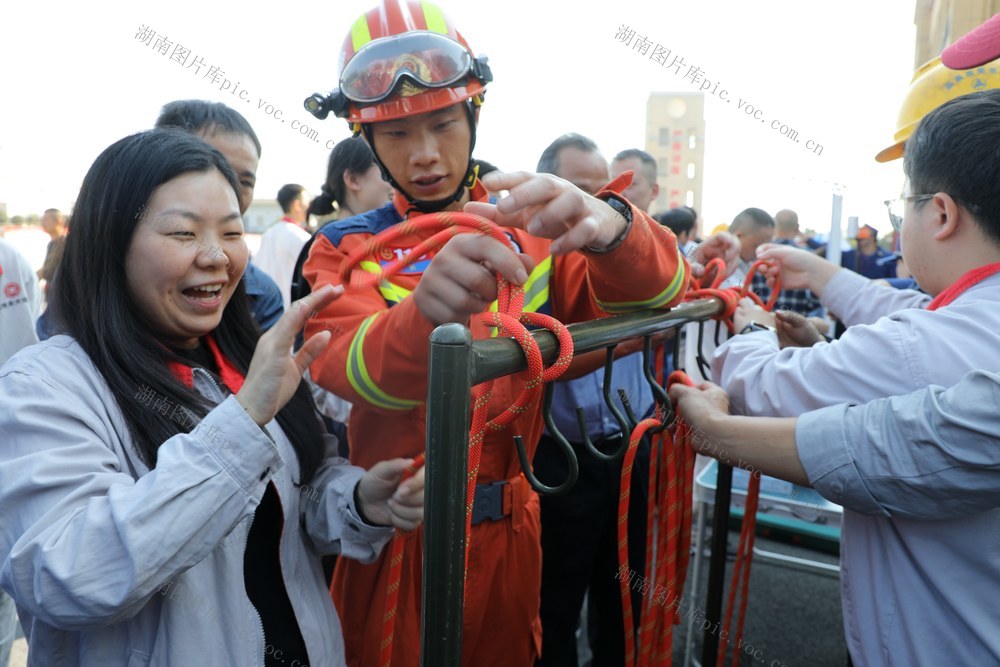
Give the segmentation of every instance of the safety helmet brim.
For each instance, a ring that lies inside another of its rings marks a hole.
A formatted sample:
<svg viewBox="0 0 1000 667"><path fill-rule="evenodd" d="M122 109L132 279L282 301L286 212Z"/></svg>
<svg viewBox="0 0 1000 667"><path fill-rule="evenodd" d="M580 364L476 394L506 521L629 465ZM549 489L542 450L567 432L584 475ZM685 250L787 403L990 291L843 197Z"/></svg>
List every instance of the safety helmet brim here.
<svg viewBox="0 0 1000 667"><path fill-rule="evenodd" d="M904 154L905 141L899 141L894 144L884 149L877 154L875 158L879 163L889 162L901 158Z"/></svg>

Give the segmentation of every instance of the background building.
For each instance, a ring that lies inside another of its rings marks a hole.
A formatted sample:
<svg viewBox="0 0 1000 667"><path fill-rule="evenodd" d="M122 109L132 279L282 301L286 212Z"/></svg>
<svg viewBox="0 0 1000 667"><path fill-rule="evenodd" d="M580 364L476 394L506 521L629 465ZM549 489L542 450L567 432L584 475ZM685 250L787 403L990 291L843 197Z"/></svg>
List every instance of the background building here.
<svg viewBox="0 0 1000 667"><path fill-rule="evenodd" d="M691 206L700 212L702 204L705 129L704 112L704 97L702 93L651 93L647 101L645 150L657 160L660 194L651 207L651 212L656 213L680 206Z"/></svg>

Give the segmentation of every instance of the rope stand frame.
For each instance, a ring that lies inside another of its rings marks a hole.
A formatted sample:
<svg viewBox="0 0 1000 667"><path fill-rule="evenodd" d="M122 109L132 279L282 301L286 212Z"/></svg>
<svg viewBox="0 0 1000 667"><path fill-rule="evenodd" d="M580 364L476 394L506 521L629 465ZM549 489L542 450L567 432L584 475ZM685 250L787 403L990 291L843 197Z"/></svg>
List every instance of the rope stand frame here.
<svg viewBox="0 0 1000 667"><path fill-rule="evenodd" d="M426 421L427 455L421 621L421 665L428 667L460 667L464 594L465 526L468 443L471 411L471 390L474 385L524 370L527 366L521 349L511 337L473 341L469 330L461 324L448 324L437 327L431 334ZM682 303L671 310L637 312L570 325L576 354L597 350L632 338L643 337L692 322L704 321L724 311L723 302L715 297ZM705 619L715 623L721 620L732 467L719 463ZM557 355L556 337L546 330L532 332L546 364L552 363ZM705 630L701 665L708 667L716 666L717 636Z"/></svg>

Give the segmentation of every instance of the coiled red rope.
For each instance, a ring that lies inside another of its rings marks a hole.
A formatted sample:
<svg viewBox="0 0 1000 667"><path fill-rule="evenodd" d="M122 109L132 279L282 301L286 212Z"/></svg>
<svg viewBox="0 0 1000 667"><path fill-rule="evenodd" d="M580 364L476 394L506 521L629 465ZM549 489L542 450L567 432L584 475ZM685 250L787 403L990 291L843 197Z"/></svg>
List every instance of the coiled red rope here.
<svg viewBox="0 0 1000 667"><path fill-rule="evenodd" d="M643 420L632 432L622 468L618 523L619 575L625 639L625 664L630 666L669 665L672 661L672 626L680 622L679 601L684 589L690 557L693 492L693 473L695 454L690 442L691 428L681 417L652 440L650 456L649 500L647 510L646 576L643 580L642 625L640 629L637 656L631 595L633 573L629 570L627 525L632 471L635 454L642 437L650 430L662 426L664 416L658 413L654 418ZM753 276L766 262L758 261L753 264L740 287L720 288L726 274L724 261L714 258L708 264L701 280L692 278L684 301L713 297L723 301L724 309L715 319L725 322L731 333L734 329L732 319L740 300L748 296L768 311L772 308L781 287L777 280L766 304L751 289ZM738 590L741 598L737 620L736 647L740 645L745 619L759 489L759 475L751 475L741 532L722 636L728 636ZM667 387L679 381L693 387L695 383L682 371L674 371L667 380ZM718 661L722 665L726 646L720 645ZM738 664L738 647L734 649L733 665ZM673 600L667 608L665 596L673 594ZM664 600L657 599L660 591L664 592ZM651 587L654 595L645 595Z"/></svg>
<svg viewBox="0 0 1000 667"><path fill-rule="evenodd" d="M564 325L554 318L540 313L523 312L524 292L522 287L510 283L498 273L498 310L480 315L482 322L515 339L525 353L528 368L518 375L526 381L524 387L514 402L500 414L491 419L486 419L494 381L482 383L473 389L473 410L469 442L466 521L466 569L467 573L472 511L483 443L487 432L501 430L531 408L539 397L544 384L558 378L568 367L572 359L573 345L572 337ZM438 250L454 236L460 233L476 233L488 236L513 249L510 238L493 222L479 216L457 212L443 212L418 216L402 222L375 236L349 256L341 268L341 278L353 288L368 288L399 272L430 253ZM397 534L390 548L390 570L380 654L382 667L389 667L392 655L392 643L402 565L402 538ZM401 237L435 230L439 231L414 247L405 257L390 262L378 273L352 273L364 259L379 252L390 242ZM559 341L559 356L550 367L545 368L536 342L527 329L526 324L548 329Z"/></svg>

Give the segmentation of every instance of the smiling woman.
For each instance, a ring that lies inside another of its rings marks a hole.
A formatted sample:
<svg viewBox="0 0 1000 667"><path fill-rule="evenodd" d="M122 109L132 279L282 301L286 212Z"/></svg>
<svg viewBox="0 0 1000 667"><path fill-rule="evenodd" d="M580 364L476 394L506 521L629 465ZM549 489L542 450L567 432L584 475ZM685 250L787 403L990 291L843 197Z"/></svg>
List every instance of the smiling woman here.
<svg viewBox="0 0 1000 667"><path fill-rule="evenodd" d="M184 174L157 188L135 231L126 259L126 272L129 292L150 328L157 331L161 339L182 347L196 348L199 337L219 324L225 303L229 301L244 271L248 257L238 203L232 187L221 171L214 169L203 173L195 172Z"/></svg>
<svg viewBox="0 0 1000 667"><path fill-rule="evenodd" d="M320 288L297 304L263 336L253 323L242 280L248 257L238 202L239 182L223 155L197 137L175 130L154 130L121 139L103 152L87 174L74 212L74 224L50 295L59 334L14 356L0 371L0 508L0 585L14 597L29 637L33 665L211 664L215 665L344 664L343 641L336 612L323 581L319 555L335 553L365 561L375 559L395 527L410 530L422 520L422 472L400 484L408 459L379 462L367 472L335 457L337 442L323 433L301 373L331 339L328 331L311 336L293 357L288 351L308 316L340 295L333 287Z"/></svg>

